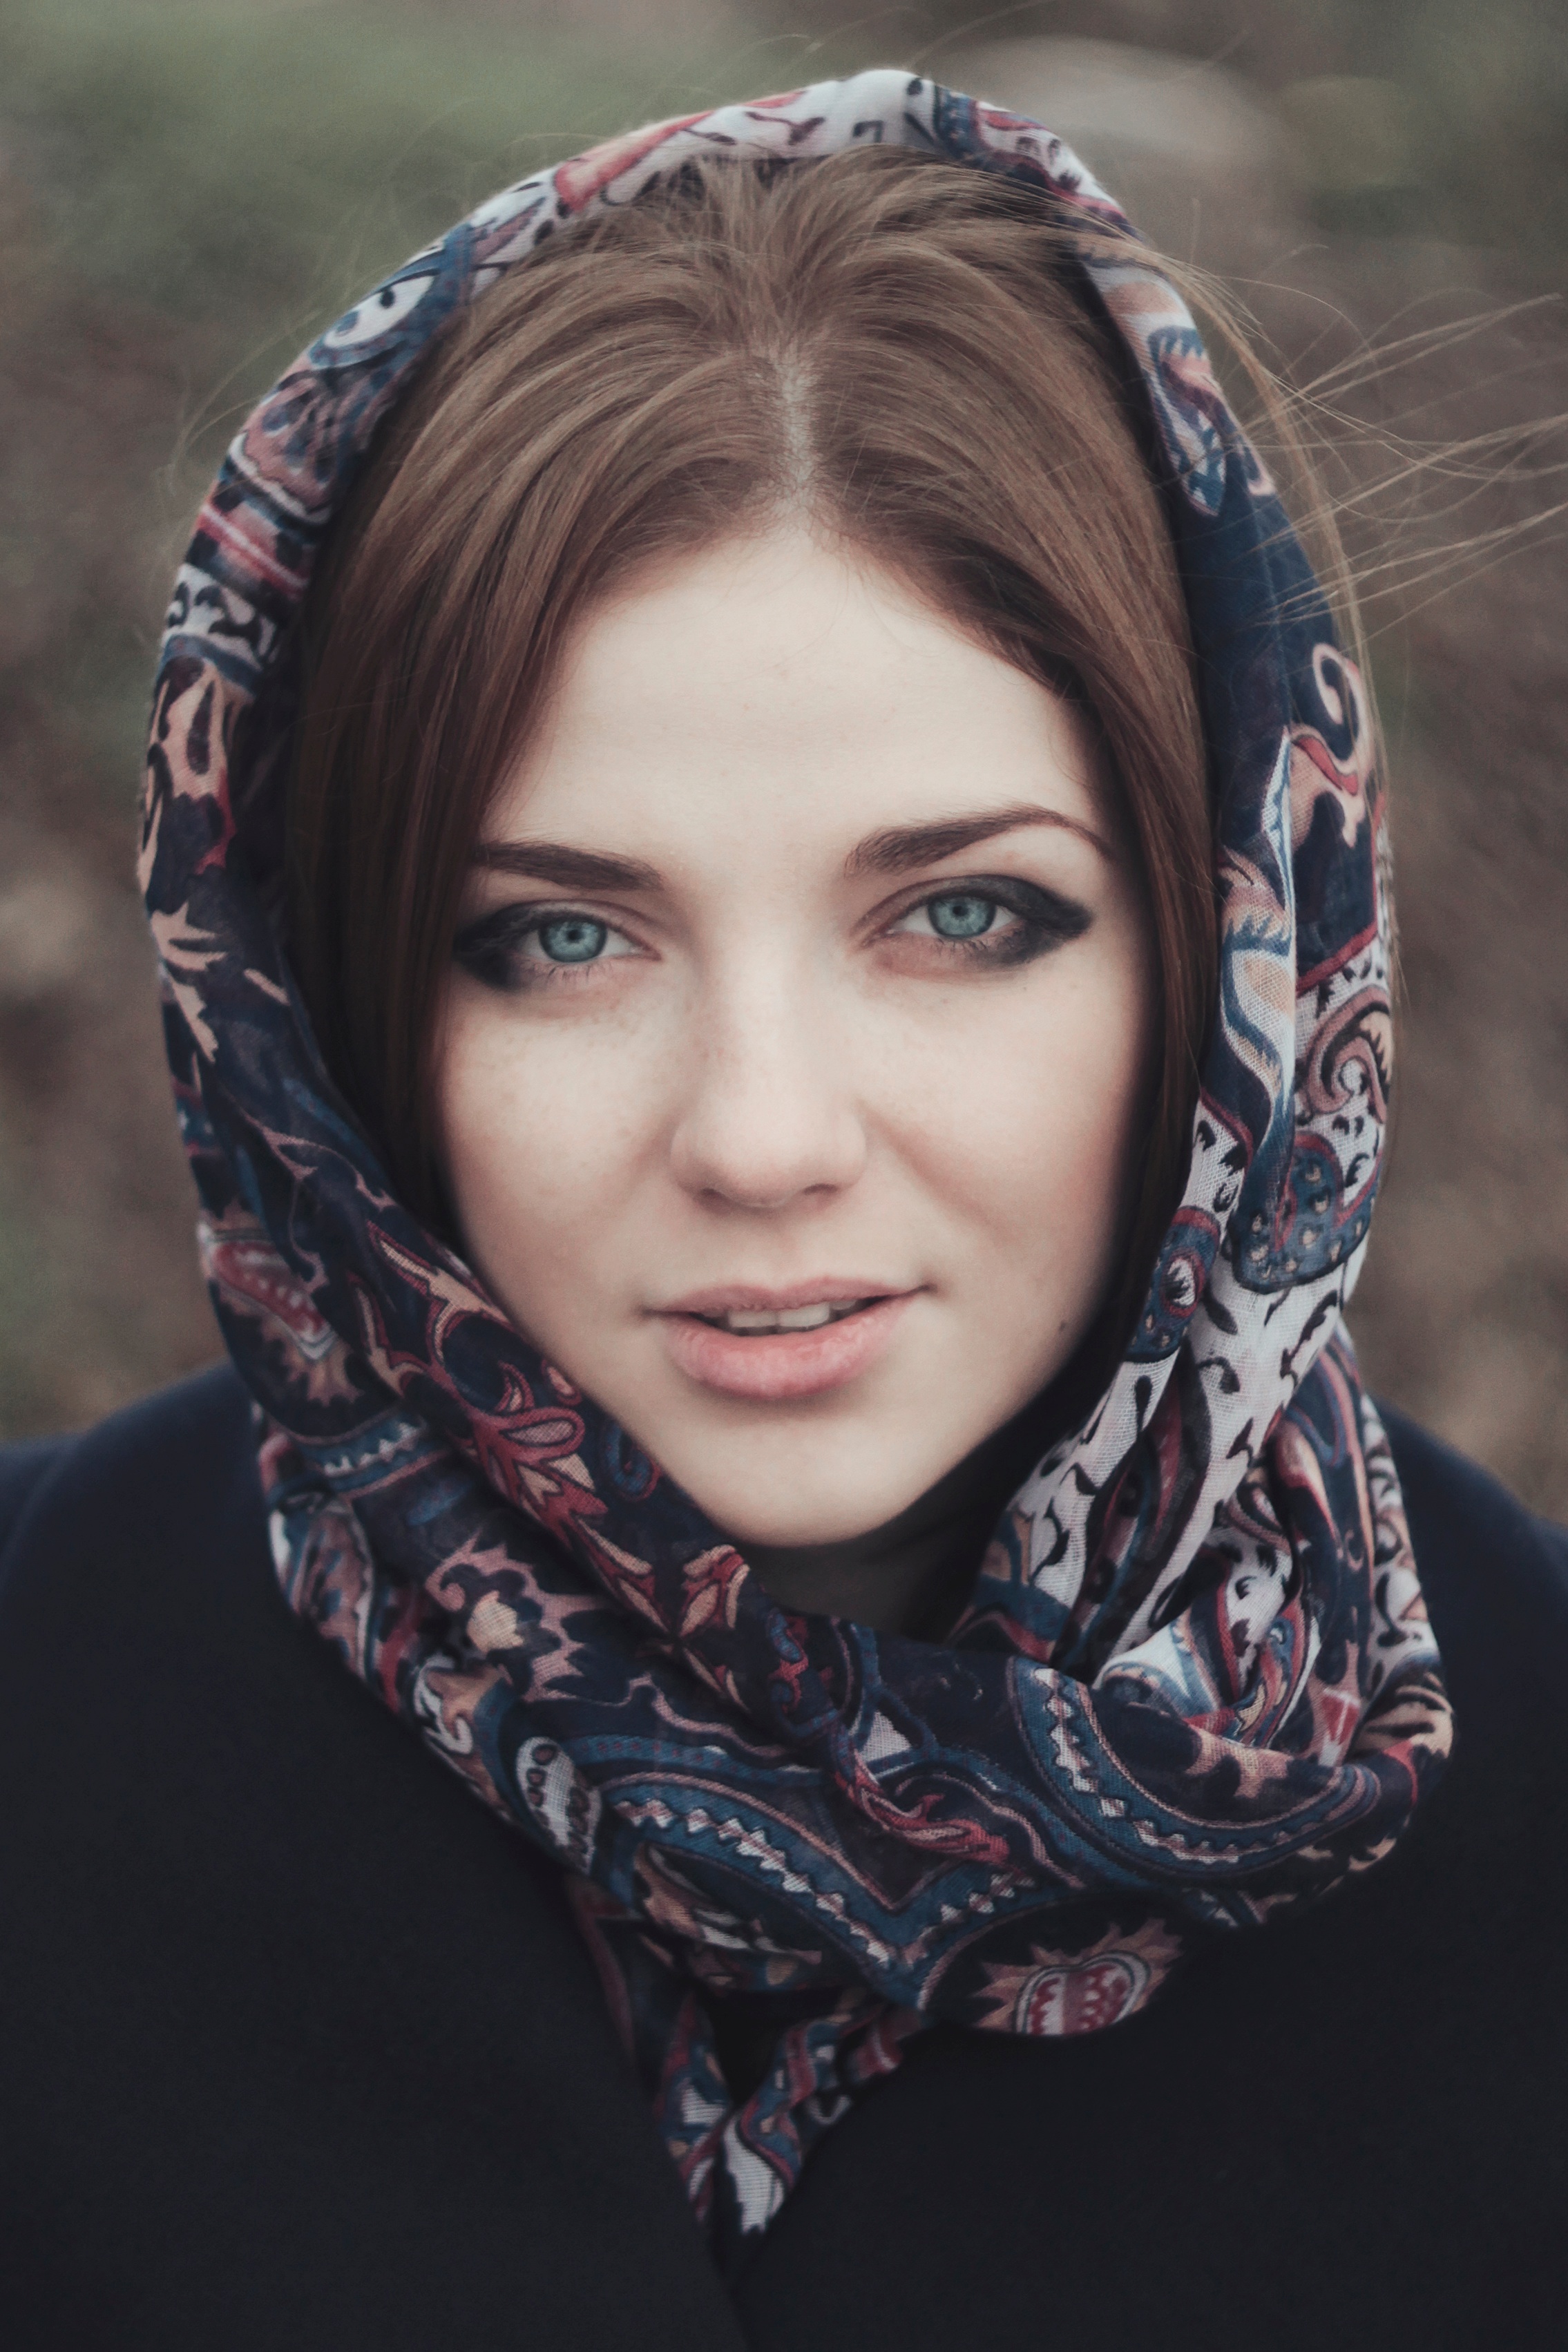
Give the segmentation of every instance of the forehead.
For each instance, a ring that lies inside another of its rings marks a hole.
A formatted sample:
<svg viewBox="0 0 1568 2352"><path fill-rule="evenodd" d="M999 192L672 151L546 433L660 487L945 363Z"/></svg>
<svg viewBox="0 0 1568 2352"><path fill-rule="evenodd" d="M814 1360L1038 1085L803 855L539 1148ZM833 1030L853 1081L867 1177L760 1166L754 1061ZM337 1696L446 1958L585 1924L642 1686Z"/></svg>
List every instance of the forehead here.
<svg viewBox="0 0 1568 2352"><path fill-rule="evenodd" d="M1037 803L1086 825L1097 822L1094 767L1080 720L1070 707L928 605L898 576L795 532L704 550L657 572L589 614L572 646L553 702L527 755L501 787L485 826L489 840L535 835L682 861L818 850L837 860L869 830L990 808L1001 801Z"/></svg>

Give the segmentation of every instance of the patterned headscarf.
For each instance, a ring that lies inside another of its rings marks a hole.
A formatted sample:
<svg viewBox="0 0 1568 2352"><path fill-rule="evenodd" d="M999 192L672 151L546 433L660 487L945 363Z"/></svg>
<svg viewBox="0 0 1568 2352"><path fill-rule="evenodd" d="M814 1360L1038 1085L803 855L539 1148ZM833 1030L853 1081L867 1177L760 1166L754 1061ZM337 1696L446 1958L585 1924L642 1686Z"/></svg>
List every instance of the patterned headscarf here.
<svg viewBox="0 0 1568 2352"><path fill-rule="evenodd" d="M396 273L315 341L244 425L204 509L176 584L156 688L144 814L143 885L162 962L168 1046L213 1294L234 1359L258 1401L261 1473L287 1601L485 1801L563 1864L608 1996L695 2208L722 2246L766 2227L822 2130L933 2020L1030 2036L1101 2029L1140 2008L1185 1948L1316 1897L1387 1853L1447 1755L1450 1723L1386 1440L1362 1387L1340 1313L1361 1265L1383 1152L1390 1053L1385 824L1363 691L1265 472L1224 404L1190 316L1113 205L1060 142L1030 121L889 70L647 128L503 192ZM1083 296L1115 320L1140 367L1163 453L1163 494L1191 614L1216 793L1220 991L1184 1189L1128 1351L1086 1418L1041 1461L1005 1510L958 1628L938 1643L779 1609L722 1534L606 1414L526 1342L465 1265L407 1210L323 1067L275 928L288 707L281 660L316 559L376 428L437 330L556 227L700 154L811 159L880 141L1027 181L1082 242ZM725 2000L773 2041L760 2084L738 2098L719 2063L710 2013Z"/></svg>

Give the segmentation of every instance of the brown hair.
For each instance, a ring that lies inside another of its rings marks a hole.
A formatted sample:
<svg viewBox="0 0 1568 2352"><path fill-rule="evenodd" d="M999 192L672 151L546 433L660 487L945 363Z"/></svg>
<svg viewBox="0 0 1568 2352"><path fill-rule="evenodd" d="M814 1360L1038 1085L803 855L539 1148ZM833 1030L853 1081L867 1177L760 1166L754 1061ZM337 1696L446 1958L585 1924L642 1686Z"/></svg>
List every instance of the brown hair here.
<svg viewBox="0 0 1568 2352"><path fill-rule="evenodd" d="M798 513L816 530L892 568L1006 658L1088 706L1104 744L1124 827L1140 857L1157 953L1163 1030L1119 1322L1132 1311L1184 1169L1198 1060L1217 982L1209 801L1185 608L1152 458L1145 406L1118 336L1089 299L1067 236L1036 192L963 166L881 149L793 167L706 163L548 241L446 330L366 468L306 609L305 688L288 823L290 949L329 1067L382 1148L409 1204L441 1223L432 1106L436 1023L468 858L491 795L547 698L564 644L587 607L642 563Z"/></svg>

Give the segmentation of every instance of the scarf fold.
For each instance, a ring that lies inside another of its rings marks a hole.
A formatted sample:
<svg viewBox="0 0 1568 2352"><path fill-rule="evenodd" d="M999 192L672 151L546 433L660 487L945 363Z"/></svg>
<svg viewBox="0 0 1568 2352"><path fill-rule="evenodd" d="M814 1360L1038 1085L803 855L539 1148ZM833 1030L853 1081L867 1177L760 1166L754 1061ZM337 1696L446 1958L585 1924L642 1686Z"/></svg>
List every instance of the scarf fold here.
<svg viewBox="0 0 1568 2352"><path fill-rule="evenodd" d="M1060 142L1035 124L898 72L877 72L643 130L505 190L316 340L245 424L203 509L174 591L154 697L142 848L177 1106L200 1196L203 1258L226 1340L258 1402L263 1486L286 1599L484 1800L565 1866L578 1917L696 2211L722 2252L744 2244L775 2215L819 2134L934 2020L1028 2036L1098 2031L1137 2011L1193 1942L1314 1899L1387 1853L1447 1756L1451 1726L1389 1452L1340 1315L1360 1269L1382 1162L1391 1063L1385 817L1364 693L1264 470L1226 409L1189 315L1112 203ZM439 325L554 227L700 153L813 158L871 141L916 145L1034 184L1083 237L1084 298L1106 307L1135 355L1158 430L1216 780L1221 986L1184 1187L1128 1353L1085 1421L1052 1448L1004 1512L963 1620L940 1644L779 1610L733 1548L607 1415L529 1347L464 1265L407 1212L323 1069L275 929L289 636L318 554L376 426ZM758 2083L737 2096L719 2062L712 2003L734 2003L772 2049Z"/></svg>

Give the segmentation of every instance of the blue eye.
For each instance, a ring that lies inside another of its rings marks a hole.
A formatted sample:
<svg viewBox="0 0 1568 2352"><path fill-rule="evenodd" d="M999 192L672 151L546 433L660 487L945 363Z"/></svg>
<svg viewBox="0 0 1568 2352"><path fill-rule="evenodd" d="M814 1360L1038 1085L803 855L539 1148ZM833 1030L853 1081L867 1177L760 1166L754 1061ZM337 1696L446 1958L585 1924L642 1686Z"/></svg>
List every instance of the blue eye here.
<svg viewBox="0 0 1568 2352"><path fill-rule="evenodd" d="M604 952L609 935L607 925L576 914L550 919L539 926L537 934L542 952L550 961L563 964L581 964L595 960Z"/></svg>
<svg viewBox="0 0 1568 2352"><path fill-rule="evenodd" d="M932 929L941 937L956 940L969 940L982 936L993 927L999 910L995 901L969 892L951 894L927 901L926 906Z"/></svg>
<svg viewBox="0 0 1568 2352"><path fill-rule="evenodd" d="M959 970L999 970L1026 964L1081 936L1092 923L1091 910L1059 893L1017 877L977 876L913 902L891 929L963 952L937 959L937 969L951 973Z"/></svg>
<svg viewBox="0 0 1568 2352"><path fill-rule="evenodd" d="M455 961L487 986L510 993L625 953L627 943L606 923L579 911L542 915L535 908L506 906L466 926L454 940Z"/></svg>

